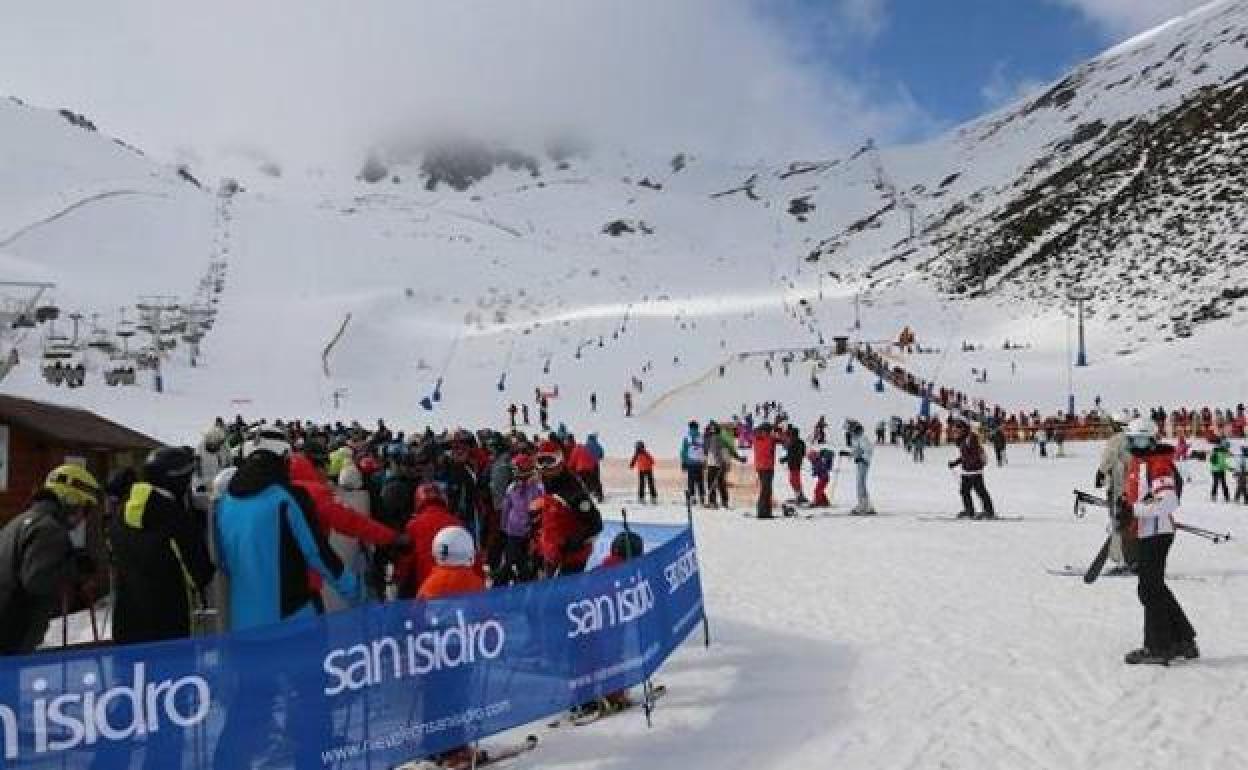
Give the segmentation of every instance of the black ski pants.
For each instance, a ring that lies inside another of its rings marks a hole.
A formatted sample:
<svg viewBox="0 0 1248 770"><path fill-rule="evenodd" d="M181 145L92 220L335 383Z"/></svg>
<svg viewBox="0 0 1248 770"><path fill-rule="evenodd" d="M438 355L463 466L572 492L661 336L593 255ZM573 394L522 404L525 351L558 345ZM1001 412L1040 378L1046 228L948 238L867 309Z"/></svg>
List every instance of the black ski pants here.
<svg viewBox="0 0 1248 770"><path fill-rule="evenodd" d="M1214 471L1211 473L1212 479L1212 489L1211 500L1216 502L1219 488L1222 492L1225 503L1230 501L1230 495L1225 471Z"/></svg>
<svg viewBox="0 0 1248 770"><path fill-rule="evenodd" d="M772 496L772 485L774 477L774 470L770 469L764 470L760 468L757 472L759 479L759 495L757 503L757 515L761 518L768 518L772 517L772 509L773 505Z"/></svg>
<svg viewBox="0 0 1248 770"><path fill-rule="evenodd" d="M647 488L648 488L650 499L657 502L657 495L655 485L654 474L651 469L646 471L638 471L638 501L645 501Z"/></svg>
<svg viewBox="0 0 1248 770"><path fill-rule="evenodd" d="M707 466L707 483L709 495L709 499L712 504L719 504L726 508L729 504L726 470L723 466Z"/></svg>
<svg viewBox="0 0 1248 770"><path fill-rule="evenodd" d="M685 469L687 474L687 494L691 500L697 499L699 503L705 503L706 495L705 464L688 464Z"/></svg>
<svg viewBox="0 0 1248 770"><path fill-rule="evenodd" d="M1234 498L1234 502L1238 502L1248 503L1248 473L1239 473L1237 476L1237 483Z"/></svg>
<svg viewBox="0 0 1248 770"><path fill-rule="evenodd" d="M963 505L963 511L971 513L975 511L971 494L973 490L980 500L983 511L988 514L994 514L993 503L985 485L982 473L971 473L961 475L960 493Z"/></svg>
<svg viewBox="0 0 1248 770"><path fill-rule="evenodd" d="M1156 653L1167 654L1179 644L1191 641L1195 638L1195 632L1184 612L1165 582L1165 573L1167 557L1174 540L1173 533L1138 539L1137 547L1138 597L1144 609L1144 647Z"/></svg>

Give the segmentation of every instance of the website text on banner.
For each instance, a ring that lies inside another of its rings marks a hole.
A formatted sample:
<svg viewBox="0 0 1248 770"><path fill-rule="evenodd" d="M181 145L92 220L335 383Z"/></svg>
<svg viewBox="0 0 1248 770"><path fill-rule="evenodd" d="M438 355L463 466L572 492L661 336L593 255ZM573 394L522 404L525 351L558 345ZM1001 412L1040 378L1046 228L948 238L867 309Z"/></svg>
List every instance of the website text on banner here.
<svg viewBox="0 0 1248 770"><path fill-rule="evenodd" d="M440 752L541 718L647 679L703 619L703 602L693 532L670 527L662 544L641 558L608 569L438 602L394 602L220 637L0 659L0 768L243 768L377 768ZM659 529L646 527L646 540L658 539Z"/></svg>

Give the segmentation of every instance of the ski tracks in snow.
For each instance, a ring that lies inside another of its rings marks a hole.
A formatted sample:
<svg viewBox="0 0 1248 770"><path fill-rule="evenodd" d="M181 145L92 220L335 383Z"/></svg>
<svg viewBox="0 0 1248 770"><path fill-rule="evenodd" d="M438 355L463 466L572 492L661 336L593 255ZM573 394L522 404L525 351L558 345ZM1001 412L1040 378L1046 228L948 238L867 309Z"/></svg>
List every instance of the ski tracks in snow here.
<svg viewBox="0 0 1248 770"><path fill-rule="evenodd" d="M56 208L45 214L40 218L15 229L6 234L0 234L0 249L7 248L31 232L56 221L70 214L79 209L97 202L113 198L132 196L142 196L159 198L168 197L161 193L149 191L129 189L120 189L93 193L74 198L73 202L66 204L59 204Z"/></svg>

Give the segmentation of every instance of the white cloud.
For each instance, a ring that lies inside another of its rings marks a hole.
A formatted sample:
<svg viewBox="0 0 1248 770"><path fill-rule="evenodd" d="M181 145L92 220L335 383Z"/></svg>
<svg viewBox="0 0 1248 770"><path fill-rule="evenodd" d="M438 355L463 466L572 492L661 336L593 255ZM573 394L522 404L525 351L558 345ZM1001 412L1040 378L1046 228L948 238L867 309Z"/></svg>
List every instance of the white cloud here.
<svg viewBox="0 0 1248 770"><path fill-rule="evenodd" d="M8 0L0 32L0 89L39 104L74 106L105 128L165 154L182 147L255 146L288 160L322 159L329 154L355 157L370 143L391 134L469 129L489 135L537 134L570 127L598 139L666 152L681 148L738 157L807 155L854 143L869 134L885 139L903 134L924 117L903 94L880 95L824 68L807 64L777 20L760 15L759 0L367 0L215 0L210 3L172 3L167 0ZM875 34L883 22L883 0L837 0L816 13L822 23L833 17L858 34Z"/></svg>
<svg viewBox="0 0 1248 770"><path fill-rule="evenodd" d="M1137 33L1207 4L1210 0L1053 0L1079 11L1102 28L1109 35L1118 37Z"/></svg>
<svg viewBox="0 0 1248 770"><path fill-rule="evenodd" d="M998 61L993 66L987 80L981 88L981 97L988 108L997 108L1034 95L1045 86L1045 82L1038 79L1012 75L1009 71L1009 61Z"/></svg>

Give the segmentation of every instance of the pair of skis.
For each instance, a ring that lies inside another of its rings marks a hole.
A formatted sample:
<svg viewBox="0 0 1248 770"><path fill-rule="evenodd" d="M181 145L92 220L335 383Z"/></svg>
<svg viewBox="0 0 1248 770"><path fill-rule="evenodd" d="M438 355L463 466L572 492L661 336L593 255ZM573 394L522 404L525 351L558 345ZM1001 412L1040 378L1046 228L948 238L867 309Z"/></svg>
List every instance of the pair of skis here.
<svg viewBox="0 0 1248 770"><path fill-rule="evenodd" d="M488 767L514 758L532 751L538 747L539 739L537 735L530 734L521 741L514 744L490 748L476 749L475 757L470 757L460 764L454 766L454 770L470 770L474 768ZM449 766L430 759L406 763L398 766L397 770L444 770Z"/></svg>
<svg viewBox="0 0 1248 770"><path fill-rule="evenodd" d="M595 703L595 707L589 710L568 712L548 722L547 727L554 729L569 726L583 727L613 716L629 711L638 706L644 706L644 702L631 700L625 705L615 703L603 697ZM667 686L659 684L649 688L649 696L650 708L653 708L655 702L667 693Z"/></svg>
<svg viewBox="0 0 1248 770"><path fill-rule="evenodd" d="M1107 538L1088 567L1083 576L1084 584L1092 584L1098 579L1108 558L1115 533L1111 533ZM1110 509L1110 503L1107 499L1076 489L1074 493L1074 508L1076 516L1081 517L1086 513L1086 506L1090 505ZM1221 533L1176 522L1175 529L1209 540L1215 545L1231 539L1231 533Z"/></svg>

